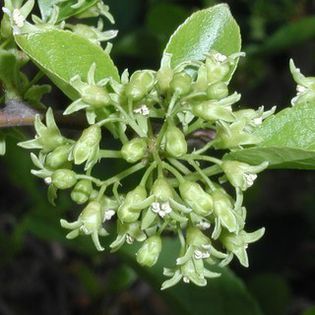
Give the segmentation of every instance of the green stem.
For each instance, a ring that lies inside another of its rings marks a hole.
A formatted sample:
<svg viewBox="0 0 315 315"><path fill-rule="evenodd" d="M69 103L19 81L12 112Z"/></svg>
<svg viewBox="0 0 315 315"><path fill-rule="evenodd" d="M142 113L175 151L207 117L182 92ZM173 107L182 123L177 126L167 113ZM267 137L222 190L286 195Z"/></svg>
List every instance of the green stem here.
<svg viewBox="0 0 315 315"><path fill-rule="evenodd" d="M191 171L184 165L176 159L172 158L168 158L168 161L175 167L185 175L187 175L191 173Z"/></svg>
<svg viewBox="0 0 315 315"><path fill-rule="evenodd" d="M213 192L215 189L215 187L209 178L209 177L206 176L195 161L192 160L188 162L196 169L196 170L199 174L200 176Z"/></svg>
<svg viewBox="0 0 315 315"><path fill-rule="evenodd" d="M112 177L108 179L103 182L103 185L108 186L120 181L124 178L144 168L147 165L142 161L125 170Z"/></svg>
<svg viewBox="0 0 315 315"><path fill-rule="evenodd" d="M104 119L98 122L97 125L101 127L106 124L112 122L118 122L127 123L124 119L117 117L110 117L105 119Z"/></svg>
<svg viewBox="0 0 315 315"><path fill-rule="evenodd" d="M39 71L38 71L36 75L33 78L27 85L24 89L24 93L31 87L35 84L39 82L38 81L44 76L44 74L41 70Z"/></svg>
<svg viewBox="0 0 315 315"><path fill-rule="evenodd" d="M152 162L150 166L145 172L140 183L140 185L145 186L149 176L150 176L151 173L157 165L157 162L155 161L153 162Z"/></svg>
<svg viewBox="0 0 315 315"><path fill-rule="evenodd" d="M202 155L198 155L194 153L190 154L186 154L180 158L188 161L195 160L201 160L211 162L220 166L223 162L220 160L216 158L209 156Z"/></svg>
<svg viewBox="0 0 315 315"><path fill-rule="evenodd" d="M200 118L199 117L196 121L189 126L186 133L185 134L185 135L190 134L194 131L200 129L202 129L204 125L204 121Z"/></svg>
<svg viewBox="0 0 315 315"><path fill-rule="evenodd" d="M184 181L184 177L172 166L165 162L162 162L162 166L169 171L175 176L179 183L182 183Z"/></svg>
<svg viewBox="0 0 315 315"><path fill-rule="evenodd" d="M77 179L86 179L91 181L97 185L97 186L101 186L103 183L102 181L91 176L87 175L77 175L77 177L76 175Z"/></svg>
<svg viewBox="0 0 315 315"><path fill-rule="evenodd" d="M193 154L198 154L198 155L203 153L205 152L212 147L215 142L215 140L211 140L213 141L210 141L200 149L193 152Z"/></svg>
<svg viewBox="0 0 315 315"><path fill-rule="evenodd" d="M166 115L166 119L167 119L171 116L173 108L178 98L178 93L175 92L172 97L170 102L168 108Z"/></svg>
<svg viewBox="0 0 315 315"><path fill-rule="evenodd" d="M100 150L99 153L98 157L99 159L106 158L122 158L121 152L120 151L108 150Z"/></svg>

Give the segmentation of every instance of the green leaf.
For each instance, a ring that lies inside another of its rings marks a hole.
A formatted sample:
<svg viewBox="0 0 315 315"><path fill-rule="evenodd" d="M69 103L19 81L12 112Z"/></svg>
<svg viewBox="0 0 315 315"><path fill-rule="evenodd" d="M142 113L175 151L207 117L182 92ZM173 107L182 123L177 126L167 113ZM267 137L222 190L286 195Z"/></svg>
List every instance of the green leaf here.
<svg viewBox="0 0 315 315"><path fill-rule="evenodd" d="M284 277L274 273L263 273L255 276L249 280L248 285L249 289L253 295L257 298L261 307L266 315L285 315L287 312L287 307L289 304L291 299L291 295L290 288L286 281Z"/></svg>
<svg viewBox="0 0 315 315"><path fill-rule="evenodd" d="M116 80L119 80L119 76L118 71L110 57L102 48L90 42L89 40L68 31L58 30L50 30L48 31L24 35L19 35L14 38L20 47L64 93L72 99L76 99L78 95L76 91L71 86L69 82L72 77L76 75L80 75L82 80L86 80L88 71L92 63L96 63L96 81L108 77L112 77Z"/></svg>
<svg viewBox="0 0 315 315"><path fill-rule="evenodd" d="M41 15L43 19L47 19L51 14L52 12L53 6L58 4L59 3L59 7L60 9L59 14L58 21L61 21L70 17L81 13L87 10L98 2L98 0L86 0L84 4L78 8L71 8L72 5L77 3L77 0L72 0L61 3L57 0L38 0L38 5L40 9Z"/></svg>
<svg viewBox="0 0 315 315"><path fill-rule="evenodd" d="M263 140L258 146L233 152L226 155L225 159L234 159L249 163L257 164L263 161L269 161L269 168L286 168L309 169L315 169L315 103L304 103L283 110L265 121L255 134Z"/></svg>
<svg viewBox="0 0 315 315"><path fill-rule="evenodd" d="M212 49L214 49L225 55L229 55L240 51L241 47L241 39L239 27L230 12L228 5L224 4L220 4L204 10L198 11L190 16L175 32L171 37L164 51L173 55L172 64L174 67L179 64L185 61L195 60L200 60L204 59L204 55Z"/></svg>
<svg viewBox="0 0 315 315"><path fill-rule="evenodd" d="M123 253L125 258L135 269L141 277L154 287L161 296L165 298L173 312L172 314L193 315L225 315L229 314L240 315L263 315L257 304L250 295L241 280L235 276L232 272L227 269L219 269L217 268L213 271L222 272L222 276L214 279L209 279L207 287L197 287L193 285L187 285L182 282L175 286L164 291L160 291L161 284L165 279L162 273L163 267L169 267L174 265L175 257L179 250L179 245L177 241L173 239L163 240L163 250L157 264L151 268L141 268L136 262L134 254L135 250L135 246L125 246L121 248L120 253Z"/></svg>

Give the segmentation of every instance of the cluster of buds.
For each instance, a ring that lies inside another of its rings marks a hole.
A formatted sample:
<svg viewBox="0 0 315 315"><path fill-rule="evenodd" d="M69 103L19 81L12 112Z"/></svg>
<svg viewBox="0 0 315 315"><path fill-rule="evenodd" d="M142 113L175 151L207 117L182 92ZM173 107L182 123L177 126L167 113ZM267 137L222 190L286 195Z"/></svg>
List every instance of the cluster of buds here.
<svg viewBox="0 0 315 315"><path fill-rule="evenodd" d="M61 221L61 226L72 231L66 235L70 239L83 235L90 235L97 249L103 251L100 238L108 235L105 224L116 224L116 239L109 245L112 252L136 242L143 243L136 255L138 264L150 267L156 263L163 248L163 233L178 235L180 246L178 257L172 269L165 269L164 274L172 278L163 283L162 288L166 289L182 279L185 283L192 282L200 287L206 285L208 279L221 275L211 271L211 265L225 266L235 255L243 266L248 267L247 245L261 238L265 229L250 233L245 231L246 210L242 203L244 191L252 186L258 174L268 166L267 161L257 166L217 157L229 151L260 142L254 132L264 119L273 113L275 109L265 112L263 108L234 110L232 106L240 100L239 93L229 93L228 84L230 76L241 53L227 56L215 51L210 51L203 60L196 62L185 62L175 67L171 67L172 55L164 54L159 71L145 70L137 71L129 77L128 71L124 71L119 82L109 78L95 81L95 64L91 65L86 81L76 75L70 82L80 95L63 113L68 116L77 111L85 111L89 125L76 140L63 137L55 122L52 111L48 109L45 126L37 116L35 123L36 135L35 139L19 144L25 148L41 150L38 155L32 154L33 161L38 169L32 172L48 183L50 200L54 201L58 190L69 190L72 199L82 211L75 222ZM127 168L110 178L98 178L93 166L111 159L123 159ZM212 134L211 140L196 148L189 143L189 138L201 129ZM121 145L121 150L103 149L102 132L106 128ZM142 176L131 191L125 192L123 183L125 178L136 173ZM224 188L229 185L234 188L236 194L229 194Z"/></svg>
<svg viewBox="0 0 315 315"><path fill-rule="evenodd" d="M92 6L88 2L88 0L78 0L77 3L72 4L66 11L73 10L73 16L78 19L94 17L99 17L99 19L96 27L83 24L70 24L65 21L70 16L62 13L62 9L69 5L67 0L52 1L51 10L48 10L49 7L43 12L41 18L33 14L31 16L33 24L26 19L33 10L35 4L35 0L20 1L6 0L2 9L5 14L1 22L0 33L2 37L7 38L13 35L16 35L30 33L36 33L44 30L55 29L53 28L70 30L79 35L86 38L95 44L100 45L102 42L110 40L116 36L118 32L115 30L110 30L104 31L104 24L102 18L102 16L109 20L113 25L114 21L113 17L109 11L109 7L99 0ZM110 44L107 49L110 50L111 46Z"/></svg>

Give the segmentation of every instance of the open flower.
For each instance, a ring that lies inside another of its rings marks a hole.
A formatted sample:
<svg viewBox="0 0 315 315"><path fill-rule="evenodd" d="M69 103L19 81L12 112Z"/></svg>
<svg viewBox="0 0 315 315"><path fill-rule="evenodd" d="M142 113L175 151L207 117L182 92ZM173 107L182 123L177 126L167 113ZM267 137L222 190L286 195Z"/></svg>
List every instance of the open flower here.
<svg viewBox="0 0 315 315"><path fill-rule="evenodd" d="M297 95L290 101L293 106L299 103L310 101L315 99L315 77L306 77L301 73L300 69L296 67L292 59L290 59L290 70L294 79L297 84Z"/></svg>
<svg viewBox="0 0 315 315"><path fill-rule="evenodd" d="M248 244L253 243L260 239L264 234L266 228L262 228L251 233L248 233L243 230L237 234L225 232L219 237L222 243L232 256L235 255L244 267L248 267L248 258L246 250L248 248Z"/></svg>
<svg viewBox="0 0 315 315"><path fill-rule="evenodd" d="M230 183L236 188L240 188L243 192L253 185L254 181L257 177L257 173L258 173L266 169L269 163L266 161L258 165L254 166L249 165L249 164L237 161L231 161L227 160L222 163L221 167Z"/></svg>
<svg viewBox="0 0 315 315"><path fill-rule="evenodd" d="M73 239L81 234L87 235L91 235L94 244L99 251L103 251L105 249L101 245L99 240L99 236L105 236L109 234L106 231L102 226L104 219L104 214L100 203L96 201L91 201L84 209L79 216L77 220L73 222L69 222L65 220L60 220L61 226L67 229L73 230L65 236L69 239Z"/></svg>
<svg viewBox="0 0 315 315"><path fill-rule="evenodd" d="M51 152L58 147L65 144L69 143L69 141L61 135L60 131L55 122L52 110L53 109L49 108L46 113L46 126L41 120L40 115L36 115L34 125L36 132L35 139L19 143L18 145L26 149L41 149L45 153Z"/></svg>
<svg viewBox="0 0 315 315"><path fill-rule="evenodd" d="M108 112L105 107L111 104L111 99L107 91L106 86L109 81L108 77L97 82L95 80L96 63L93 63L90 68L87 77L87 82L83 82L79 74L70 79L70 84L77 90L81 97L68 106L63 115L68 115L83 109L87 110L86 111L86 115L87 119L90 124L95 124L96 115L95 111L98 110L103 111L107 116Z"/></svg>

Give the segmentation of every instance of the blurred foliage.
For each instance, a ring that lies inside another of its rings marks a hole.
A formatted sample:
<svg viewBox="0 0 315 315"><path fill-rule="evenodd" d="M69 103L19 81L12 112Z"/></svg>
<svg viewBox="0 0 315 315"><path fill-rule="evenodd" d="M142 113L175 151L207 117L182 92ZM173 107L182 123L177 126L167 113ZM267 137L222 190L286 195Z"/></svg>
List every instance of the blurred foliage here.
<svg viewBox="0 0 315 315"><path fill-rule="evenodd" d="M176 307L176 294L164 295L165 301L143 281L138 280L137 273L149 282L154 283L151 276L129 264L128 253L122 257L97 254L90 242L83 238L69 242L64 237L64 233L59 225L59 218L65 214L70 218L76 209L69 209L70 203L66 196L61 194L58 209L48 205L45 190L41 183L28 174L32 164L27 153L14 146L21 133L16 132L9 142L6 156L0 159L1 196L0 201L0 314L133 314L184 314L185 309ZM251 268L247 271L234 264L232 269L245 280L250 292L256 299L264 315L315 315L315 193L315 176L312 172L292 171L270 171L259 178L246 200L249 210L249 225L252 230L263 224L266 228L266 235L261 243L250 249ZM315 3L309 0L242 0L238 1L227 1L235 18L240 25L243 39L243 48L248 54L242 62L232 82L235 88L244 95L241 103L285 107L295 93L293 81L290 77L288 66L289 57L293 57L307 75L315 74ZM186 17L196 10L220 2L212 0L171 0L167 1L147 0L107 0L116 19L119 35L114 41L112 56L117 63L120 71L127 67L131 70L158 67L161 53L169 36ZM212 307L215 300L221 306L230 302L231 294L229 287L218 288L214 282L208 286L212 296L191 295L186 287L180 287L177 300L189 302L194 299L198 306L198 314L241 314L227 307L223 313ZM63 96L55 95L51 102L65 103ZM112 165L98 171L109 172L120 165Z"/></svg>

